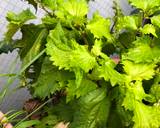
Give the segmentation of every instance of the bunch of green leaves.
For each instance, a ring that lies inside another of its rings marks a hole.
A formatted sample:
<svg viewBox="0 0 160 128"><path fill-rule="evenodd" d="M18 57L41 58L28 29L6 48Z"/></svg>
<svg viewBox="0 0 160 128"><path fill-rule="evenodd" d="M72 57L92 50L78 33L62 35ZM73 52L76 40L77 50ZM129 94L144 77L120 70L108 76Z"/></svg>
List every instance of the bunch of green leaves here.
<svg viewBox="0 0 160 128"><path fill-rule="evenodd" d="M116 2L114 6L115 14L114 18L103 18L97 11L93 16L91 20L87 18L89 7L87 0L28 0L35 8L40 7L47 13L42 19L42 23L37 25L31 24L29 20L36 18L34 14L28 10L24 10L21 14L9 13L7 16L9 23L7 32L4 41L7 45L11 44L12 48L17 48L22 62L22 70L18 75L21 79L20 87L26 86L34 98L38 98L44 101L50 98L55 102L46 105L42 113L46 113L39 119L40 120L29 124L37 128L51 128L61 121L70 123L69 128L103 128L110 127L115 128L119 127L150 128L160 128L160 74L160 33L160 0L142 0L129 0L130 4L138 10L127 16L125 16ZM13 36L19 29L22 33L22 38L17 40L13 40ZM24 125L27 127L30 125Z"/></svg>

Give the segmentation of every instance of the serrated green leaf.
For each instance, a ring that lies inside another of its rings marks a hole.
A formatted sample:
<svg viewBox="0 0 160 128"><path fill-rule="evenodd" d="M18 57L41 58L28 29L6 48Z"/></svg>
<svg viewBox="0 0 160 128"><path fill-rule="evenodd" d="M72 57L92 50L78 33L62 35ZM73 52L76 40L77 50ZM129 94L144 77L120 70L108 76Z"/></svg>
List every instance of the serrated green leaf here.
<svg viewBox="0 0 160 128"><path fill-rule="evenodd" d="M6 17L8 21L14 24L17 24L18 25L27 21L28 20L35 18L36 18L34 14L28 9L25 10L18 14L16 14L12 12L8 12Z"/></svg>
<svg viewBox="0 0 160 128"><path fill-rule="evenodd" d="M123 43L123 47L124 45L127 49L128 48L132 46L132 44L131 42L135 41L136 37L135 32L127 31L123 31L125 32L120 33L118 39L119 40L122 45Z"/></svg>
<svg viewBox="0 0 160 128"><path fill-rule="evenodd" d="M100 56L102 52L101 53L102 49L102 44L104 43L100 40L98 40L96 39L94 44L91 50L92 53L97 56Z"/></svg>
<svg viewBox="0 0 160 128"><path fill-rule="evenodd" d="M84 71L83 70L79 68L77 68L73 69L73 70L75 74L76 79L75 83L77 86L78 87L79 87L81 83L84 76Z"/></svg>
<svg viewBox="0 0 160 128"><path fill-rule="evenodd" d="M160 52L160 48L158 46L154 46L152 47L148 44L150 44L150 42L148 39L147 41L145 37L144 39L140 40L134 43L138 44L134 46L136 47L130 48L128 52L123 54L122 56L122 60L130 60L135 62L136 63L140 63L140 62L144 63L159 62L160 58L159 56Z"/></svg>
<svg viewBox="0 0 160 128"><path fill-rule="evenodd" d="M117 84L122 84L124 82L125 76L124 76L118 72L113 68L111 63L110 62L106 62L105 64L99 67L99 69L97 69L99 73L99 77L102 78L106 79L104 80L106 81L110 81L112 86L116 85Z"/></svg>
<svg viewBox="0 0 160 128"><path fill-rule="evenodd" d="M155 72L154 68L157 66L154 64L142 64L144 63L140 64L136 64L130 61L124 61L122 62L124 66L123 65L124 70L129 77L129 78L131 81L134 80L148 80L152 78L153 78L154 74L155 76Z"/></svg>
<svg viewBox="0 0 160 128"><path fill-rule="evenodd" d="M67 22L71 22L68 24L71 24L72 20L75 26L78 25L82 24L85 20L85 16L87 15L88 11L88 6L86 0L67 0L62 2L61 3L56 12L55 13L56 16L62 20L64 20L67 24Z"/></svg>
<svg viewBox="0 0 160 128"><path fill-rule="evenodd" d="M41 4L45 6L46 7L47 7L52 10L55 10L57 7L57 0L41 0Z"/></svg>
<svg viewBox="0 0 160 128"><path fill-rule="evenodd" d="M69 83L67 85L67 102L68 102L74 99L74 98L78 98L87 94L91 91L95 90L97 87L97 85L93 82L87 79L83 79L80 85L80 86L77 87L77 85L75 81L76 80L69 81Z"/></svg>
<svg viewBox="0 0 160 128"><path fill-rule="evenodd" d="M57 26L57 22L56 18L53 18L49 16L44 17L42 18L42 22L46 25L49 25L53 28L55 28L56 24Z"/></svg>
<svg viewBox="0 0 160 128"><path fill-rule="evenodd" d="M142 33L145 34L151 34L156 37L157 37L156 32L156 31L155 27L151 24L146 24L141 30Z"/></svg>
<svg viewBox="0 0 160 128"><path fill-rule="evenodd" d="M150 36L146 35L141 37L136 37L136 39L132 42L134 46L135 44L135 47L140 45L143 44L141 45L145 44L147 45L148 44L149 45L150 44L152 40Z"/></svg>
<svg viewBox="0 0 160 128"><path fill-rule="evenodd" d="M53 126L54 126L60 121L56 118L58 117L54 115L49 115L45 117L42 117L44 118L40 121L42 122L34 127L36 128L53 128Z"/></svg>
<svg viewBox="0 0 160 128"><path fill-rule="evenodd" d="M128 85L127 88L124 100L122 106L126 107L125 108L125 109L130 110L134 110L135 108L136 101L137 102L142 102L142 100L146 95L142 86L142 82L141 81L137 81L134 83L129 83L129 87Z"/></svg>
<svg viewBox="0 0 160 128"><path fill-rule="evenodd" d="M160 90L160 83L159 85L160 79L160 75L159 74L155 77L154 82L150 89L150 94L154 96L156 99L158 103L160 99L160 92L159 94Z"/></svg>
<svg viewBox="0 0 160 128"><path fill-rule="evenodd" d="M66 2L64 2L64 6L63 4L64 9L69 15L77 17L81 17L85 16L88 12L88 6L85 0L69 0Z"/></svg>
<svg viewBox="0 0 160 128"><path fill-rule="evenodd" d="M94 54L98 57L102 58L104 59L98 59L98 61L99 65L96 65L92 72L89 76L92 80L99 80L103 78L104 78L105 81L110 81L112 86L117 85L115 84L120 84L124 83L125 77L125 76L121 74L114 69L116 65L116 63L114 61L101 51L102 49L102 41L100 40L96 40L94 45L93 46L92 50L91 50L93 54Z"/></svg>
<svg viewBox="0 0 160 128"><path fill-rule="evenodd" d="M160 15L156 15L158 16L153 16L151 19L151 23L156 26L160 27Z"/></svg>
<svg viewBox="0 0 160 128"><path fill-rule="evenodd" d="M138 102L135 104L135 108L133 120L135 122L134 127L135 128L159 128L160 126L160 107L158 106L148 106L144 104Z"/></svg>
<svg viewBox="0 0 160 128"><path fill-rule="evenodd" d="M142 86L142 82L138 81L135 82L137 83L130 83L128 87L127 85L126 97L125 97L122 105L127 109L131 111L133 111L134 116L133 116L132 120L134 121L134 128L150 128L152 127L159 128L160 125L159 120L160 122L160 117L159 115L160 111L159 106L149 106L145 105L142 101L147 95L144 91L143 87Z"/></svg>
<svg viewBox="0 0 160 128"><path fill-rule="evenodd" d="M138 27L138 17L136 16L125 16L121 17L118 17L116 24L116 30L120 32L120 31L125 29L130 30L136 30Z"/></svg>
<svg viewBox="0 0 160 128"><path fill-rule="evenodd" d="M50 97L50 95L63 88L64 88L65 84L62 84L68 81L66 80L74 79L74 74L70 72L61 70L59 71L57 67L53 66L51 62L46 58L43 63L40 75L38 78L37 82L32 85L32 86L34 89L34 96L36 97L40 97L41 99L45 99L46 97Z"/></svg>
<svg viewBox="0 0 160 128"><path fill-rule="evenodd" d="M64 1L63 7L64 11L70 15L76 17L81 17L85 16L88 12L88 6L85 0L69 0L65 2Z"/></svg>
<svg viewBox="0 0 160 128"><path fill-rule="evenodd" d="M107 120L109 112L110 105L110 101L109 100L106 96L106 90L102 89L98 89L91 92L85 96L80 99L80 110L78 110L75 114L73 122L71 124L71 128L93 128L102 127L106 127Z"/></svg>
<svg viewBox="0 0 160 128"><path fill-rule="evenodd" d="M105 37L110 40L111 40L111 36L110 29L111 23L110 19L106 19L101 16L100 15L96 13L91 21L89 21L89 23L87 25L87 29L91 31L91 32L94 36L96 38L100 38Z"/></svg>
<svg viewBox="0 0 160 128"><path fill-rule="evenodd" d="M25 126L39 128L53 128L57 122L70 122L72 128L98 128L115 127L156 128L160 128L160 108L159 81L156 77L159 75L160 55L159 21L160 0L144 0L143 2L139 0L129 0L133 6L137 7L130 16L124 16L118 6L115 6L115 17L110 19L104 18L97 14L94 15L93 19L88 20L87 15L89 7L88 0L27 0L36 7L38 2L39 7L46 11L47 15L42 20L42 25L24 24L30 19L36 17L31 14L20 13L20 14L9 13L7 18L10 23L10 28L7 36L4 41L9 42L11 47L18 48L22 63L22 69L15 77L23 73L24 82L29 85L28 87L33 97L43 100L52 97L53 104L46 104L40 112L41 116L40 123L36 124L28 122ZM12 38L19 29L22 33L22 38L13 41ZM113 55L117 54L117 58ZM108 111L111 107L111 112ZM118 63L115 62L117 59Z"/></svg>
<svg viewBox="0 0 160 128"><path fill-rule="evenodd" d="M153 1L147 0L140 1L138 0L129 0L130 3L131 1L131 5L143 10L144 11L146 12L156 7L160 6L160 0L151 0Z"/></svg>
<svg viewBox="0 0 160 128"><path fill-rule="evenodd" d="M59 102L60 103L58 103L51 107L46 107L45 110L48 115L52 115L56 116L59 121L63 121L70 122L73 120L73 116L75 112L76 109L79 108L79 105L78 105L76 100L73 101L75 102L71 102L67 103L66 102L65 98L61 98Z"/></svg>
<svg viewBox="0 0 160 128"><path fill-rule="evenodd" d="M40 26L35 25L31 24L33 25L23 25L21 28L22 35L22 39L16 41L14 46L15 48L19 48L20 49L19 53L22 60L24 59L24 58L27 54L30 49L31 49L35 42L37 38L40 34L44 28Z"/></svg>
<svg viewBox="0 0 160 128"><path fill-rule="evenodd" d="M50 59L53 63L54 65L59 66L59 69L61 69L63 68L67 70L72 70L75 68L79 68L86 72L93 68L96 62L94 57L90 54L87 47L82 45L80 45L74 40L68 40L65 36L64 32L60 24L58 24L56 28L50 32L47 42L46 48L47 52L47 54L51 56Z"/></svg>
<svg viewBox="0 0 160 128"><path fill-rule="evenodd" d="M38 120L28 120L30 121L25 121L21 123L17 126L14 128L26 128L31 127L31 126L40 124L40 121Z"/></svg>
<svg viewBox="0 0 160 128"><path fill-rule="evenodd" d="M38 55L41 51L44 46L43 43L44 43L47 36L47 32L48 33L46 29L42 29L39 33L35 39L35 40L32 39L33 42L34 40L33 46L28 50L30 51L27 51L27 53L23 59L22 64L22 69L24 66L25 65ZM28 41L27 43L29 43Z"/></svg>
<svg viewBox="0 0 160 128"><path fill-rule="evenodd" d="M14 12L10 12L6 15L8 16L6 17L9 22L8 26L7 27L8 29L6 33L5 34L5 39L8 41L10 41L14 35L19 29L21 27L22 27L25 22L32 19L36 18L34 14L28 9L26 10L25 10L18 14L12 13Z"/></svg>
<svg viewBox="0 0 160 128"><path fill-rule="evenodd" d="M105 62L100 66L96 66L93 70L92 74L90 75L91 79L96 80L98 80L104 78L105 81L110 81L112 86L116 85L117 84L123 84L125 79L125 76L121 74L114 69L115 65L114 63L113 65L114 62L107 61Z"/></svg>
<svg viewBox="0 0 160 128"><path fill-rule="evenodd" d="M130 60L136 62L134 63L145 62L152 62L153 55L151 49L148 45L149 44L143 44L141 45L140 45L134 48L129 49L129 51L122 56L122 59L125 60Z"/></svg>

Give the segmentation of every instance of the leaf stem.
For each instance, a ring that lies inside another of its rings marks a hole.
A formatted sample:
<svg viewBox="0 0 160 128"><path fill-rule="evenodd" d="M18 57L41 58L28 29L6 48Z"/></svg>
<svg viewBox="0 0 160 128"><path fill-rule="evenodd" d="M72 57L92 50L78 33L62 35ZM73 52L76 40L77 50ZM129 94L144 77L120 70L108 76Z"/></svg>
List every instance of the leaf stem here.
<svg viewBox="0 0 160 128"><path fill-rule="evenodd" d="M49 99L45 102L32 112L21 120L20 122L15 125L15 128L21 123L27 119L31 116L42 108L48 103L52 101L53 98L51 98Z"/></svg>

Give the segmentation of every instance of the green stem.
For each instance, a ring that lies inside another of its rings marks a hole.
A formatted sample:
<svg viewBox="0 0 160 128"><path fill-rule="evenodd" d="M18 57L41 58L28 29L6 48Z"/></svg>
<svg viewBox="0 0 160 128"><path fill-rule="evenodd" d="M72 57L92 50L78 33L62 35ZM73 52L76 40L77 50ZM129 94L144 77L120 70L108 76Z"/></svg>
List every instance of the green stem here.
<svg viewBox="0 0 160 128"><path fill-rule="evenodd" d="M24 118L18 123L15 125L15 128L19 125L21 125L19 124L26 120L31 116L42 108L48 103L53 100L52 99L51 97L50 99L49 99L45 102L32 112Z"/></svg>
<svg viewBox="0 0 160 128"><path fill-rule="evenodd" d="M28 63L21 69L17 75L9 79L6 85L4 85L4 87L0 93L0 102L2 102L2 99L6 96L7 90L8 90L10 85L12 85L12 84L15 80L17 78L32 64L34 62L45 53L46 49L45 49L42 51ZM13 90L11 90L8 92L9 94L13 93Z"/></svg>

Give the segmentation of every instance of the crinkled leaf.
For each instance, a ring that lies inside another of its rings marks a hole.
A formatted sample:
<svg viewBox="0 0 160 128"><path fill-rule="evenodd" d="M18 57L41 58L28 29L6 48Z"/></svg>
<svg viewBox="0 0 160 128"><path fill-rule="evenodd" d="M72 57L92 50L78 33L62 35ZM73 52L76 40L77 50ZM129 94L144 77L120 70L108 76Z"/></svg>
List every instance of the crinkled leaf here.
<svg viewBox="0 0 160 128"><path fill-rule="evenodd" d="M149 45L150 44L152 40L150 36L146 35L141 37L137 37L135 38L137 39L132 42L135 47L141 45L141 44L144 45L144 44Z"/></svg>
<svg viewBox="0 0 160 128"><path fill-rule="evenodd" d="M34 89L34 95L35 97L39 97L43 99L47 98L45 97L50 97L50 95L54 93L58 90L62 89L65 85L65 82L66 84L67 80L74 79L74 74L70 72L61 70L58 70L58 68L52 65L52 63L47 59L45 59L45 61L43 63L40 75L38 78L37 82L32 85Z"/></svg>
<svg viewBox="0 0 160 128"><path fill-rule="evenodd" d="M144 1L136 0L129 0L130 3L131 1L131 5L132 5L140 9L141 9L146 12L158 6L160 6L160 0L151 0L153 1L147 0L142 0Z"/></svg>
<svg viewBox="0 0 160 128"><path fill-rule="evenodd" d="M93 18L87 25L87 29L91 31L91 32L94 36L95 38L99 38L106 37L107 39L111 39L111 35L110 30L111 23L110 19L106 19L99 15L100 14L95 14Z"/></svg>
<svg viewBox="0 0 160 128"><path fill-rule="evenodd" d="M159 128L160 126L160 107L158 106L148 106L142 103L136 102L135 107L133 120L134 122L134 128Z"/></svg>
<svg viewBox="0 0 160 128"><path fill-rule="evenodd" d="M126 106L124 107L126 107L132 111L134 115L132 119L134 123L134 128L150 128L154 127L155 128L159 128L160 124L159 122L160 120L160 110L159 106L148 106L143 103L142 102L137 100L136 97L137 97L136 95L140 96L138 92L132 95L133 92L130 92L126 95L128 95L128 97L127 101L124 101L124 102Z"/></svg>
<svg viewBox="0 0 160 128"><path fill-rule="evenodd" d="M98 80L104 78L105 81L110 81L112 86L117 85L115 84L120 84L124 83L124 78L125 76L121 74L114 69L116 65L116 63L110 58L105 54L102 51L101 53L102 47L102 41L100 40L96 40L94 46L93 44L92 53L94 54L99 57L99 56L104 59L99 59L98 62L100 65L96 65L92 72L89 76L90 78L94 80Z"/></svg>
<svg viewBox="0 0 160 128"><path fill-rule="evenodd" d="M39 33L43 33L42 30L44 31L44 28L38 25L33 25L33 24L31 25L23 25L21 28L22 35L22 39L16 41L15 44L15 48L20 48L20 49L19 53L22 60L24 59L24 58L27 54L30 49L31 49L34 44L36 40L39 42L36 42L41 44L42 43L41 41L43 40L40 40L38 41L37 38L37 37L41 38L44 36L41 34ZM47 33L43 34L46 35L46 34ZM41 35L41 37L39 36ZM38 49L39 51L39 48Z"/></svg>
<svg viewBox="0 0 160 128"><path fill-rule="evenodd" d="M65 2L64 1L64 6L63 6L65 11L70 15L73 16L77 17L81 17L85 16L88 12L88 6L85 0L69 0Z"/></svg>
<svg viewBox="0 0 160 128"><path fill-rule="evenodd" d="M32 19L36 18L34 14L28 9L26 10L25 10L18 14L12 13L14 12L10 12L6 15L8 16L6 17L9 22L8 26L7 27L8 29L6 33L5 34L5 39L9 41L11 40L14 35L25 22Z"/></svg>
<svg viewBox="0 0 160 128"><path fill-rule="evenodd" d="M56 18L50 17L51 16L46 16L42 18L42 22L46 25L50 25L53 29L57 24L57 22Z"/></svg>
<svg viewBox="0 0 160 128"><path fill-rule="evenodd" d="M146 62L150 63L151 62L155 62L159 61L160 57L159 55L160 53L160 48L156 46L152 47L147 43L143 43L142 43L138 45L133 48L130 48L128 52L122 55L122 59L125 60L130 60L136 62L134 63L139 63L141 62L146 63ZM145 42L146 39L144 39L144 42Z"/></svg>
<svg viewBox="0 0 160 128"><path fill-rule="evenodd" d="M18 14L16 14L12 12L8 12L7 17L6 17L9 22L13 23L18 25L27 21L28 20L35 18L36 18L34 14L28 9L24 10L20 13Z"/></svg>
<svg viewBox="0 0 160 128"><path fill-rule="evenodd" d="M35 62L35 60L39 59L45 52L44 48L46 41L46 39L48 32L43 26L39 25L35 25L31 24L33 25L26 25L22 26L21 30L22 32L22 39L17 40L14 45L15 48L19 48L19 53L21 61L22 61L21 69L20 73L25 72L27 78L35 80L35 77L37 80L37 76L39 76L41 65L42 64L37 61ZM31 70L34 70L32 71L29 70L30 68L26 69L28 70L23 71L22 70L31 65L32 65ZM23 79L22 82L23 84ZM34 61L35 63L33 63Z"/></svg>
<svg viewBox="0 0 160 128"><path fill-rule="evenodd" d="M129 31L125 31L121 33L120 32L118 39L119 40L122 45L123 43L123 47L124 45L127 49L128 48L133 44L131 42L135 41L135 37L136 38L135 32Z"/></svg>
<svg viewBox="0 0 160 128"><path fill-rule="evenodd" d="M75 97L78 98L87 94L91 91L95 90L97 87L97 85L93 82L91 80L83 79L80 85L80 86L77 87L77 85L75 81L75 80L68 81L70 82L67 84L67 102L69 102L69 101L74 99Z"/></svg>
<svg viewBox="0 0 160 128"><path fill-rule="evenodd" d="M76 100L73 101L75 102L71 102L67 103L66 102L65 98L61 98L59 102L59 103L56 104L51 107L46 107L45 110L48 114L49 115L53 115L58 117L56 118L60 121L71 122L73 120L73 116L75 112L76 109L79 108L79 105L78 105Z"/></svg>
<svg viewBox="0 0 160 128"><path fill-rule="evenodd" d="M75 83L77 86L78 87L79 87L83 79L84 75L84 71L83 70L79 68L77 68L73 69L73 70L75 74L76 79Z"/></svg>
<svg viewBox="0 0 160 128"><path fill-rule="evenodd" d="M82 45L80 45L74 40L68 40L65 36L63 29L62 29L60 24L58 24L56 28L50 32L47 42L47 46L46 44L47 50L47 54L51 56L50 59L53 63L54 65L59 66L60 69L64 68L64 69L68 70L72 70L75 68L79 68L86 72L93 68L96 62L94 57L90 54L87 47Z"/></svg>
<svg viewBox="0 0 160 128"><path fill-rule="evenodd" d="M126 29L129 30L136 30L138 27L138 17L136 16L125 16L121 17L118 17L116 24L116 28L118 32L119 31Z"/></svg>
<svg viewBox="0 0 160 128"><path fill-rule="evenodd" d="M150 90L150 92L154 97L155 95L155 97L157 101L160 100L160 85L159 84L156 84L152 85L152 86Z"/></svg>
<svg viewBox="0 0 160 128"><path fill-rule="evenodd" d="M156 15L158 16L154 16L151 18L151 22L152 24L157 26L160 27L160 15Z"/></svg>
<svg viewBox="0 0 160 128"><path fill-rule="evenodd" d="M31 62L41 51L44 46L44 43L47 36L47 32L48 33L46 29L42 29L39 33L35 39L35 40L32 39L33 42L34 40L33 46L28 50L30 51L27 51L27 53L23 59L22 63L22 67L23 67L27 64L29 63L27 62ZM29 42L30 41L26 42L29 43Z"/></svg>
<svg viewBox="0 0 160 128"><path fill-rule="evenodd" d="M147 93L146 95L142 86L142 82L138 81L135 82L137 83L130 83L130 84L127 88L126 95L123 102L123 107L124 105L125 109L129 109L131 112L132 110L134 115L132 119L134 122L134 128L150 128L154 127L155 128L159 128L160 124L159 122L160 120L160 111L159 106L149 106L145 105L142 101L147 95Z"/></svg>
<svg viewBox="0 0 160 128"><path fill-rule="evenodd" d="M103 42L100 40L98 40L96 39L91 51L94 55L99 56L101 55L102 47Z"/></svg>
<svg viewBox="0 0 160 128"><path fill-rule="evenodd" d="M157 37L156 32L156 31L155 27L151 24L146 24L141 30L142 33L145 34L151 34L156 37Z"/></svg>
<svg viewBox="0 0 160 128"><path fill-rule="evenodd" d="M79 24L83 23L84 19L84 15L85 17L88 12L88 6L86 0L67 0L62 2L58 8L58 9L55 13L57 17L61 19L65 19L65 22L67 18L68 19L71 21L73 20L75 24L75 25L79 25Z"/></svg>
<svg viewBox="0 0 160 128"><path fill-rule="evenodd" d="M129 76L130 80L148 80L152 78L153 78L154 74L155 74L155 70L154 69L156 65L154 64L146 64L148 63L144 64L143 63L141 64L136 64L130 61L124 61L122 62L124 66L123 65L124 70L128 76Z"/></svg>
<svg viewBox="0 0 160 128"><path fill-rule="evenodd" d="M114 67L115 64L113 65L114 62L106 61L107 62L103 63L103 65L95 67L93 70L92 74L90 75L91 79L99 80L100 79L104 78L105 81L110 81L112 86L117 85L115 84L120 84L124 83L125 77L125 76L121 74L114 69L115 65Z"/></svg>
<svg viewBox="0 0 160 128"><path fill-rule="evenodd" d="M80 98L80 110L77 110L74 117L73 123L71 123L71 128L93 128L102 127L106 127L107 120L109 112L110 105L110 101L109 100L106 96L106 90L104 89L98 89L89 93L83 97Z"/></svg>
<svg viewBox="0 0 160 128"><path fill-rule="evenodd" d="M142 62L152 62L152 58L153 58L152 52L150 46L147 44L144 44L140 45L134 48L128 49L130 50L126 53L124 53L124 55L122 57L123 60L129 60L133 61L137 63Z"/></svg>
<svg viewBox="0 0 160 128"><path fill-rule="evenodd" d="M141 81L137 81L134 83L130 83L126 90L126 92L124 100L122 105L124 106L126 110L134 110L135 108L136 101L137 102L142 102L142 99L145 98L146 95L142 86L142 82Z"/></svg>
<svg viewBox="0 0 160 128"><path fill-rule="evenodd" d="M122 84L124 81L124 76L115 70L110 63L111 62L106 62L105 64L101 66L97 69L99 73L99 77L102 78L106 79L104 80L106 81L110 81L112 86L114 86L116 84Z"/></svg>

